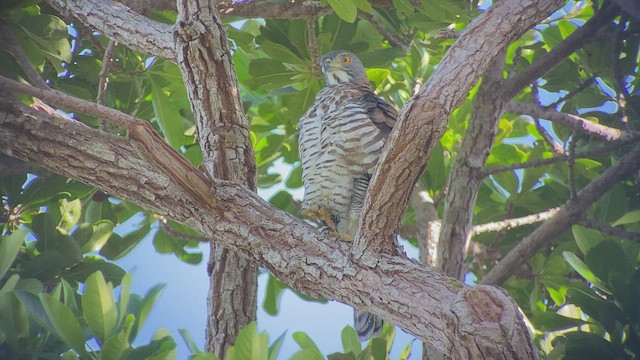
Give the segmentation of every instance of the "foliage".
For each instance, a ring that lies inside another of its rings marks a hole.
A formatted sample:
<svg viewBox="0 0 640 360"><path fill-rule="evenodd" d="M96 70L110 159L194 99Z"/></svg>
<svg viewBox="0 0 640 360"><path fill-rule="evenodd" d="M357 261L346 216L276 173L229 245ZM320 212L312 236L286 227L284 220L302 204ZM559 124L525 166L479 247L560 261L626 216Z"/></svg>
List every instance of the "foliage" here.
<svg viewBox="0 0 640 360"><path fill-rule="evenodd" d="M172 358L175 341L162 329L147 346L131 346L161 287L154 287L143 297L128 293L131 277L113 262L126 255L150 233L158 252L172 253L188 264L200 263L202 255L194 250L198 242L173 236L182 231L187 239L198 233L182 225L169 222L172 231L165 231L162 219L148 211L80 183L40 170L0 177L3 211L0 220L4 236L0 245L0 357L14 359L64 353L62 358ZM393 6L382 8L367 0L322 0L335 12L316 19L312 28L304 19L251 19L225 18L244 105L251 124L251 137L258 167L257 182L261 189L278 189L268 202L297 216L301 173L297 149L297 122L324 84L314 71L310 35L315 38L319 54L338 49L350 50L362 59L376 93L400 108L435 69L454 40L441 35L439 29L462 30L488 5L459 0L389 1ZM529 319L537 346L551 359L609 358L630 359L640 356L640 324L637 300L640 290L639 245L630 239L576 225L524 264L522 271L504 284ZM530 103L532 97L555 109L617 129L637 129L640 116L639 73L640 22L622 13L585 44L513 98ZM45 3L34 1L10 1L1 5L0 19L7 24L31 63L51 87L83 99L96 100L102 60L109 39L77 23L71 24ZM178 67L167 60L151 57L118 44L115 49L105 99L105 105L147 121L196 167L203 161L190 105ZM570 201L573 191L582 188L613 165L629 150L622 144L609 152L545 165L495 173L485 178L474 205L473 223L480 224L539 213ZM497 134L487 162L487 168L557 157L551 142L576 153L599 148L604 141L543 119L539 127L533 117L505 113L499 121ZM522 71L559 46L608 2L569 1L562 9L508 47L505 77ZM457 155L473 109L474 89L464 104L451 114L447 130L432 155L419 184L435 199L438 212L442 215L449 171ZM640 232L640 189L636 180L619 181L584 214L587 219L631 232ZM479 280L506 252L534 229L533 224L506 231L478 234L472 239L480 250L469 262L470 273ZM389 326L363 349L350 328L342 331L343 353L329 355L330 359L385 359L395 335ZM282 337L269 346L267 335L257 332L255 324L244 329L227 358L276 358ZM26 82L27 75L7 49L0 49L0 75ZM279 297L289 287L270 277L263 307L271 315L279 312ZM298 332L292 336L302 349L293 358L323 358L311 339ZM77 112L69 116L97 129L100 120ZM168 23L175 21L175 12L155 12L154 19ZM199 350L184 335L196 360L213 358ZM417 214L410 208L405 215L405 225L415 224ZM124 136L124 130L111 128L113 134ZM407 239L415 246L418 239Z"/></svg>

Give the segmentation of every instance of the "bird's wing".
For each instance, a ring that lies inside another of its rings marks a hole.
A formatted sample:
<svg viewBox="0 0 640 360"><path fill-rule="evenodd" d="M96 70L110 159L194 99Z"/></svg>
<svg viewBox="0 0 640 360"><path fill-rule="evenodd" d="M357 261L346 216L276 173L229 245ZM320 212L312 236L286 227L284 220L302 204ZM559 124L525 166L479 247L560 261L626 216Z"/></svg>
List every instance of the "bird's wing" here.
<svg viewBox="0 0 640 360"><path fill-rule="evenodd" d="M395 124L399 113L389 104L371 92L366 92L362 97L361 101L371 120L386 138L390 133Z"/></svg>

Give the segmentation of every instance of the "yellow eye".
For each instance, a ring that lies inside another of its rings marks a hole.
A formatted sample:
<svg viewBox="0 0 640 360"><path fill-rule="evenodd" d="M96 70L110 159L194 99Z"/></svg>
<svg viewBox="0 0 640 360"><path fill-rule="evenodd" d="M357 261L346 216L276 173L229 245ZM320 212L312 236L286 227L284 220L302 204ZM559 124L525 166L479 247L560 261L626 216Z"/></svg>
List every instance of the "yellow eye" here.
<svg viewBox="0 0 640 360"><path fill-rule="evenodd" d="M345 55L346 56L343 56L342 60L344 64L349 64L351 62L351 58L350 57Z"/></svg>

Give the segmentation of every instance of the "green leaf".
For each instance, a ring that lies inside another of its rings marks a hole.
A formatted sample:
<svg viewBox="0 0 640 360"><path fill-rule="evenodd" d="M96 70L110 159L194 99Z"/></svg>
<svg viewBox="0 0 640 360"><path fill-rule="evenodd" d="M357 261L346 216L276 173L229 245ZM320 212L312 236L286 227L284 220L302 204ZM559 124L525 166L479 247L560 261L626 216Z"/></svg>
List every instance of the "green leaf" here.
<svg viewBox="0 0 640 360"><path fill-rule="evenodd" d="M258 333L255 321L251 322L240 331L234 344L235 354L238 359L255 360L267 360L268 356L268 336L266 332Z"/></svg>
<svg viewBox="0 0 640 360"><path fill-rule="evenodd" d="M265 292L265 296L263 304L263 309L269 314L273 316L277 315L279 311L279 306L280 300L283 290L287 288L286 284L282 283L269 273L268 278L267 286Z"/></svg>
<svg viewBox="0 0 640 360"><path fill-rule="evenodd" d="M140 306L140 309L136 317L137 321L136 325L131 333L131 337L135 338L146 321L151 310L155 302L162 291L166 285L164 284L158 284L151 288L145 295Z"/></svg>
<svg viewBox="0 0 640 360"><path fill-rule="evenodd" d="M100 344L104 344L115 332L115 327L117 323L117 313L116 304L113 295L113 289L105 280L101 272L95 272L86 279L84 292L81 298L84 312L84 316L93 333L97 338Z"/></svg>
<svg viewBox="0 0 640 360"><path fill-rule="evenodd" d="M347 22L352 23L356 20L357 16L357 8L356 3L352 0L328 0L329 5L333 8L334 12L342 19Z"/></svg>
<svg viewBox="0 0 640 360"><path fill-rule="evenodd" d="M557 331L579 326L586 324L588 322L584 321L584 320L566 317L551 311L543 312L534 315L531 320L535 325L536 329L547 332Z"/></svg>
<svg viewBox="0 0 640 360"><path fill-rule="evenodd" d="M368 0L354 0L354 2L357 8L367 13L371 13L373 11L373 7L372 6Z"/></svg>
<svg viewBox="0 0 640 360"><path fill-rule="evenodd" d="M131 349L131 345L129 343L127 334L124 330L115 335L111 337L103 344L101 354L101 359L122 359L129 349Z"/></svg>
<svg viewBox="0 0 640 360"><path fill-rule="evenodd" d="M184 143L184 127L182 117L170 97L165 94L163 90L158 84L154 76L149 76L152 90L152 103L156 119L168 143L175 149L179 149Z"/></svg>
<svg viewBox="0 0 640 360"><path fill-rule="evenodd" d="M203 352L203 351L199 349L195 342L193 340L188 330L184 329L178 329L179 332L191 354L195 355L204 353Z"/></svg>
<svg viewBox="0 0 640 360"><path fill-rule="evenodd" d="M81 326L75 316L69 308L62 303L45 293L40 293L39 298L45 313L56 335L77 352L81 354L86 354L86 351L84 347L85 339Z"/></svg>
<svg viewBox="0 0 640 360"><path fill-rule="evenodd" d="M123 325L126 319L128 306L129 305L130 291L133 273L127 272L122 278L120 285L120 294L118 304L119 326Z"/></svg>
<svg viewBox="0 0 640 360"><path fill-rule="evenodd" d="M65 197L58 200L59 208L61 214L61 218L60 222L58 226L68 232L76 225L80 218L82 213L81 208L81 204L80 199L77 199L69 201L69 199Z"/></svg>
<svg viewBox="0 0 640 360"><path fill-rule="evenodd" d="M614 222L613 222L612 226L615 226L631 224L636 223L640 221L640 210L634 210L626 213L621 217Z"/></svg>
<svg viewBox="0 0 640 360"><path fill-rule="evenodd" d="M343 348L345 353L352 352L355 356L359 355L362 350L362 346L360 341L358 340L355 329L350 326L346 326L341 333L341 337Z"/></svg>
<svg viewBox="0 0 640 360"><path fill-rule="evenodd" d="M7 236L0 237L0 279L4 277L4 276L10 268L18 252L28 233L28 231L24 229L20 229Z"/></svg>
<svg viewBox="0 0 640 360"><path fill-rule="evenodd" d="M579 273L583 278L590 282L601 290L608 294L611 294L611 292L604 284L600 279L598 279L582 260L581 260L574 254L565 250L562 254L565 259L575 271Z"/></svg>
<svg viewBox="0 0 640 360"><path fill-rule="evenodd" d="M292 355L289 360L324 360L324 356L321 353L314 349L302 349Z"/></svg>
<svg viewBox="0 0 640 360"><path fill-rule="evenodd" d="M575 241L577 245L581 252L585 255L589 253L590 249L594 247L602 241L603 239L602 233L592 229L588 229L577 225L572 225L572 233Z"/></svg>
<svg viewBox="0 0 640 360"><path fill-rule="evenodd" d="M306 349L313 350L322 356L320 351L316 344L311 339L305 332L296 332L291 335L296 342L302 349Z"/></svg>
<svg viewBox="0 0 640 360"><path fill-rule="evenodd" d="M89 238L86 242L81 245L84 253L88 252L97 251L101 249L106 243L109 239L113 233L114 225L112 221L108 220L99 220L91 226L91 234ZM74 236L75 238L75 231Z"/></svg>
<svg viewBox="0 0 640 360"><path fill-rule="evenodd" d="M413 342L409 342L401 352L398 359L401 360L406 360L410 359Z"/></svg>
<svg viewBox="0 0 640 360"><path fill-rule="evenodd" d="M399 19L404 19L408 17L413 14L414 10L414 9L411 3L407 0L392 0L393 6Z"/></svg>
<svg viewBox="0 0 640 360"><path fill-rule="evenodd" d="M386 360L387 356L387 341L383 339L379 338L373 338L371 342L372 353L373 357L374 360Z"/></svg>
<svg viewBox="0 0 640 360"><path fill-rule="evenodd" d="M279 337L278 337L274 343L269 346L268 353L268 359L271 360L276 360L280 350L282 344L285 338L286 332L285 330Z"/></svg>
<svg viewBox="0 0 640 360"><path fill-rule="evenodd" d="M100 257L94 256L87 256L83 261L77 264L72 267L61 272L60 275L61 276L68 281L84 282L90 275L98 271L103 274L105 280L116 285L120 284L120 282L125 273L125 272L121 267L114 263L108 262Z"/></svg>

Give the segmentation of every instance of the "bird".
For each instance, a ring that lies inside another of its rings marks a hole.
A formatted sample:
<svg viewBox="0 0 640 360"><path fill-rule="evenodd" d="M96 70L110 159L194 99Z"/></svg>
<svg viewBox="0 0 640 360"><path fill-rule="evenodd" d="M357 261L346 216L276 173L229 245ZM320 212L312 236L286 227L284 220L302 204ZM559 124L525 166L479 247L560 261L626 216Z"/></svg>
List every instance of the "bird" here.
<svg viewBox="0 0 640 360"><path fill-rule="evenodd" d="M322 230L343 241L351 241L355 235L369 182L372 177L386 141L396 121L398 114L395 108L376 95L371 88L364 66L355 54L344 50L330 51L321 57L320 64L327 85L319 91L314 102L298 122L299 136L298 140L304 190L304 194L301 206L301 214L318 223ZM354 309L354 327L359 340L364 341L379 335L383 325L383 318Z"/></svg>

